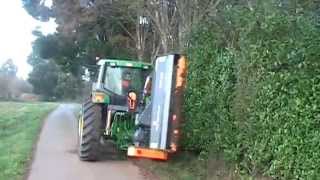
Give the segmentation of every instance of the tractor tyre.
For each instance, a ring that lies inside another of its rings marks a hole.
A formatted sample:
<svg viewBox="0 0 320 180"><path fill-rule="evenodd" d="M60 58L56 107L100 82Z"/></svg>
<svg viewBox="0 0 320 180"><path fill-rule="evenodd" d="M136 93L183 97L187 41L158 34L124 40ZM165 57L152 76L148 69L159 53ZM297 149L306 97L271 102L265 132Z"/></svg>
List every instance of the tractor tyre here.
<svg viewBox="0 0 320 180"><path fill-rule="evenodd" d="M81 161L94 161L98 160L99 156L100 146L100 140L103 135L102 124L102 108L100 105L92 103L91 99L88 99L84 104L83 103L82 110L78 123L79 132L78 135L78 153Z"/></svg>

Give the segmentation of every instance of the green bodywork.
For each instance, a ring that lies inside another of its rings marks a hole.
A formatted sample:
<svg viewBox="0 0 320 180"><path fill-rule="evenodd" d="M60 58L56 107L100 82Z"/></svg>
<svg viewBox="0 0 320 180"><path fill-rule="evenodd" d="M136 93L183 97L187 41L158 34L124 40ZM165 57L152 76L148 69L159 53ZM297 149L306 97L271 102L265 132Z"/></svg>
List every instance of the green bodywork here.
<svg viewBox="0 0 320 180"><path fill-rule="evenodd" d="M134 133L135 129L134 116L130 115L131 114L116 113L114 116L112 126L112 134L111 136L117 146L120 150L126 150L128 147L132 142L132 136Z"/></svg>

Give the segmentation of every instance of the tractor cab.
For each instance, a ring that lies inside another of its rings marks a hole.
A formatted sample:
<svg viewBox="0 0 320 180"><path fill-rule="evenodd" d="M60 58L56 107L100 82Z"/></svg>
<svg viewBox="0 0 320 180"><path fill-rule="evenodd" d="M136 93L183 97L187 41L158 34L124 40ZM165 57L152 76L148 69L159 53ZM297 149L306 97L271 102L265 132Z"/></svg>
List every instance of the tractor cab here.
<svg viewBox="0 0 320 180"><path fill-rule="evenodd" d="M127 106L128 100L128 95L131 93L135 93L137 98L138 99L142 98L142 94L145 81L146 77L150 74L151 70L151 64L140 62L120 60L109 60L101 60L97 63L100 66L97 81L93 84L93 88L92 99L93 103L105 103L113 105L122 106Z"/></svg>

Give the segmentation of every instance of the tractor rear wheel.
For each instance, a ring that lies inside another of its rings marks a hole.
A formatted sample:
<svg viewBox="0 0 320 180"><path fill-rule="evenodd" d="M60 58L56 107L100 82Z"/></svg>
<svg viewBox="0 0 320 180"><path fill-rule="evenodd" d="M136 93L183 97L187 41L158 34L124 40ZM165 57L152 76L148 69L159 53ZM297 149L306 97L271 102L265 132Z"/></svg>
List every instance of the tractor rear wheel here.
<svg viewBox="0 0 320 180"><path fill-rule="evenodd" d="M79 119L78 124L79 131L78 136L78 151L80 159L84 161L93 161L97 160L99 156L100 140L103 135L102 124L102 108L100 105L92 103L91 99L89 99L83 104L82 108L82 112Z"/></svg>

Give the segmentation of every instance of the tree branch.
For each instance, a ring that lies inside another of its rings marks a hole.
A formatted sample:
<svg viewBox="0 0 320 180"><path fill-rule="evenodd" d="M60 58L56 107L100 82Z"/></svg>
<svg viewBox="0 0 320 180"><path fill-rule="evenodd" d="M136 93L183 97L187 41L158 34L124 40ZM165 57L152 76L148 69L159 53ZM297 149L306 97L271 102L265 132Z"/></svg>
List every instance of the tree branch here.
<svg viewBox="0 0 320 180"><path fill-rule="evenodd" d="M121 22L117 21L117 23L129 36L133 41L137 41L136 40L135 36L131 35L133 34L131 33L130 32Z"/></svg>

